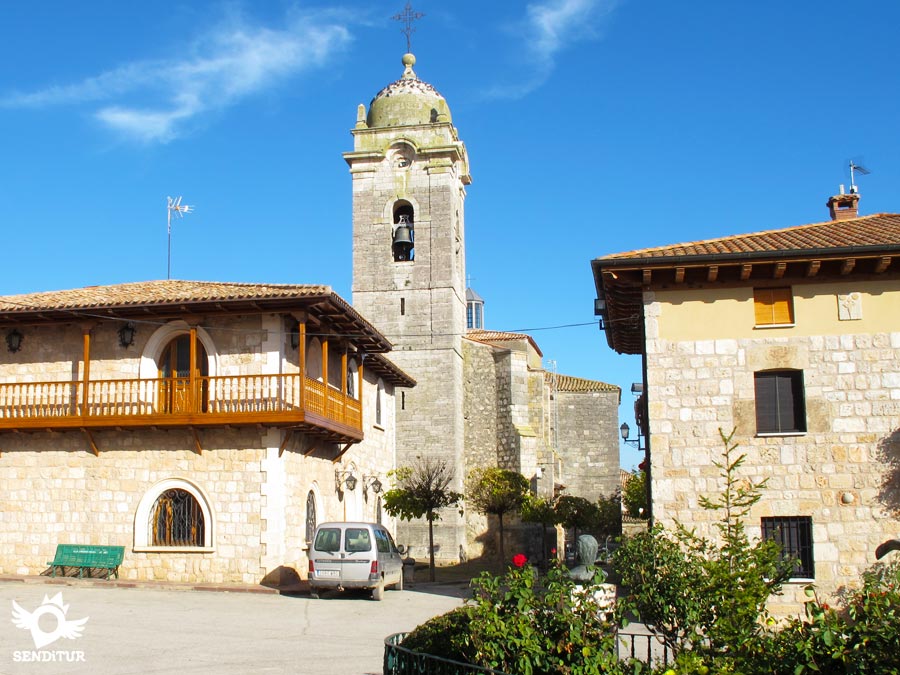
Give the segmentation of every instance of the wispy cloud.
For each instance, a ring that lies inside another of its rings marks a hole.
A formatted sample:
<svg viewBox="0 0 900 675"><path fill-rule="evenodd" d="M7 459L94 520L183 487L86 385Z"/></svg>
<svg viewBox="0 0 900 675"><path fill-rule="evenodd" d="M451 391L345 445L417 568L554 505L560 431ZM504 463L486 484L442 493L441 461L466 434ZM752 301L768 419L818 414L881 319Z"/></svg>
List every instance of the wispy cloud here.
<svg viewBox="0 0 900 675"><path fill-rule="evenodd" d="M523 51L530 73L518 83L496 86L488 93L496 98L521 98L541 86L552 74L558 54L577 42L601 38L605 18L616 8L620 0L546 0L527 5L525 17L516 23L513 30L525 42Z"/></svg>
<svg viewBox="0 0 900 675"><path fill-rule="evenodd" d="M350 41L350 32L337 15L298 14L290 17L285 28L277 29L251 24L242 19L233 19L206 33L197 36L180 50L185 56L179 59L138 61L126 64L76 83L52 86L29 92L20 92L0 98L0 105L8 107L41 107L65 105L98 105L91 113L101 123L129 137L145 142L167 142L186 132L203 114L221 110L303 71L324 66L329 55Z"/></svg>

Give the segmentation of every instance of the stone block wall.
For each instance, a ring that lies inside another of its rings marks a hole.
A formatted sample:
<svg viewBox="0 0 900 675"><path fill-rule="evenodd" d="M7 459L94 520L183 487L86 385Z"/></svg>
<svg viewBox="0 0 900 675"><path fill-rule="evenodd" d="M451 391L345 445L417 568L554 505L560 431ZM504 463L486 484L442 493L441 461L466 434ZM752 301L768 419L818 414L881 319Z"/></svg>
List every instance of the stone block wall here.
<svg viewBox="0 0 900 675"><path fill-rule="evenodd" d="M720 430L736 430L734 439L748 458L740 471L749 480L768 479L768 485L748 520L748 533L759 537L762 516L812 516L816 584L827 597L844 585L856 581L863 570L874 562L875 546L900 534L900 497L897 489L900 473L900 332L854 333L784 337L764 333L752 338L696 340L668 340L658 336L655 323L664 311L658 302L647 304L648 328L648 391L652 460L654 516L668 525L677 520L708 534L713 514L698 507L698 496L715 494L723 488L718 469L711 462L721 458ZM807 428L806 433L762 436L756 435L754 371L785 367L803 370ZM796 611L801 607L803 582L791 585L776 606L784 611Z"/></svg>
<svg viewBox="0 0 900 675"><path fill-rule="evenodd" d="M562 461L562 475L560 479L567 487L567 494L577 495L595 502L601 496L607 497L614 494L619 485L620 462L619 457L618 409L620 393L616 391L579 391L575 392L559 391L555 402L558 407L558 451Z"/></svg>

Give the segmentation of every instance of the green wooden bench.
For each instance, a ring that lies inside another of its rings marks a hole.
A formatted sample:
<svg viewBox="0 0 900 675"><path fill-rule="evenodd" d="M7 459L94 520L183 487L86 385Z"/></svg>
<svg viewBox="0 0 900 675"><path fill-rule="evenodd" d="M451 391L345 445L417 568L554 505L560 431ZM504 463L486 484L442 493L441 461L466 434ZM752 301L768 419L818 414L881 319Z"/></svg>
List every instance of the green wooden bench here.
<svg viewBox="0 0 900 675"><path fill-rule="evenodd" d="M61 568L64 577L66 567L79 568L79 577L83 577L84 569L105 569L107 580L113 573L118 579L118 568L124 557L124 546L75 545L71 544L58 544L54 560L48 563L51 567L51 576L55 577L57 568Z"/></svg>

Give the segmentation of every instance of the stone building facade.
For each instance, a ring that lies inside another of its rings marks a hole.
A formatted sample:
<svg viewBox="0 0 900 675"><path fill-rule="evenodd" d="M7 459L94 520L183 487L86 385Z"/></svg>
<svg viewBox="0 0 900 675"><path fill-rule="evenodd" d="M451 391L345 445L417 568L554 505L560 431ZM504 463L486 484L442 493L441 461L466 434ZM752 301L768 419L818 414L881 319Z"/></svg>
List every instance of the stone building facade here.
<svg viewBox="0 0 900 675"><path fill-rule="evenodd" d="M433 86L419 79L413 68L415 57L406 53L402 77L378 92L368 108L358 107L353 151L343 154L350 167L353 189L353 303L396 346L391 358L417 381L416 389L402 394L397 407L397 464L410 465L423 458L445 459L455 470L454 490L463 491L465 476L473 467L489 465L516 470L532 480L539 493L553 494L562 472L550 425L559 419L568 441L578 437L577 449L592 457L588 460L614 490L618 467L618 438L614 432L618 416L613 405L596 407L603 420L591 419L587 408L567 417L570 406L550 416L550 392L540 360L540 351L528 335L507 336L477 329L467 333L467 298L473 327L483 320L483 300L465 286L465 189L471 182L467 152L452 121L448 103ZM465 509L462 514L447 509L436 532L436 556L448 562L484 554L486 519ZM422 522L400 523L398 537L417 556L427 556L427 526ZM602 393L618 397L618 387Z"/></svg>
<svg viewBox="0 0 900 675"><path fill-rule="evenodd" d="M746 524L752 536L774 538L800 560L792 582L773 606L797 612L810 579L827 596L858 580L860 573L875 561L875 547L900 532L900 314L900 215L857 216L857 194L832 198L852 203L852 212L834 213L830 222L620 254L593 261L598 297L603 306L610 346L622 353L643 353L645 362L652 505L654 519L669 525L677 521L708 534L714 514L699 507L698 496L719 493L723 486L713 462L721 457L720 429L733 435L747 461L740 471L748 480L769 482ZM624 321L628 315L640 316L641 322Z"/></svg>
<svg viewBox="0 0 900 675"><path fill-rule="evenodd" d="M463 344L465 368L465 470L467 474L475 468L496 467L516 471L527 477L535 494L549 499L562 493L584 497L592 501L615 494L619 480L617 413L621 390L614 385L554 373L543 369L540 349L530 335L486 330L470 330ZM496 534L485 516L471 511L466 513L468 538L466 553L469 558L495 555L499 547ZM508 551L514 547L535 561L544 558L535 526L521 523L513 516L506 531Z"/></svg>
<svg viewBox="0 0 900 675"><path fill-rule="evenodd" d="M129 284L0 298L0 319L7 344L0 352L0 574L41 574L60 543L125 546L121 579L199 582L275 583L306 575L309 528L324 520L385 520L373 479L384 481L395 464L393 401L396 387L409 387L415 383L383 356L390 346L378 332L327 287L228 284L170 281ZM176 373L166 371L187 344ZM179 367L193 360L194 376ZM358 483L350 490L346 478L352 474Z"/></svg>

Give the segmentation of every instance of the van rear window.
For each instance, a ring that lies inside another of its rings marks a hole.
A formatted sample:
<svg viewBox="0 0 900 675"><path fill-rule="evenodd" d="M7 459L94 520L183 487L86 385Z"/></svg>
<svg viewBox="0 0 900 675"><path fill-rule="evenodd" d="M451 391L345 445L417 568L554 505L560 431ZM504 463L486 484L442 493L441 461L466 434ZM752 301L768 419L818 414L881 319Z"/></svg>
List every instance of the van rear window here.
<svg viewBox="0 0 900 675"><path fill-rule="evenodd" d="M369 530L360 528L347 528L345 535L345 552L356 552L371 551L372 547Z"/></svg>
<svg viewBox="0 0 900 675"><path fill-rule="evenodd" d="M336 528L323 528L318 531L314 544L314 550L322 552L329 552L331 553L339 551L340 545L340 530Z"/></svg>

